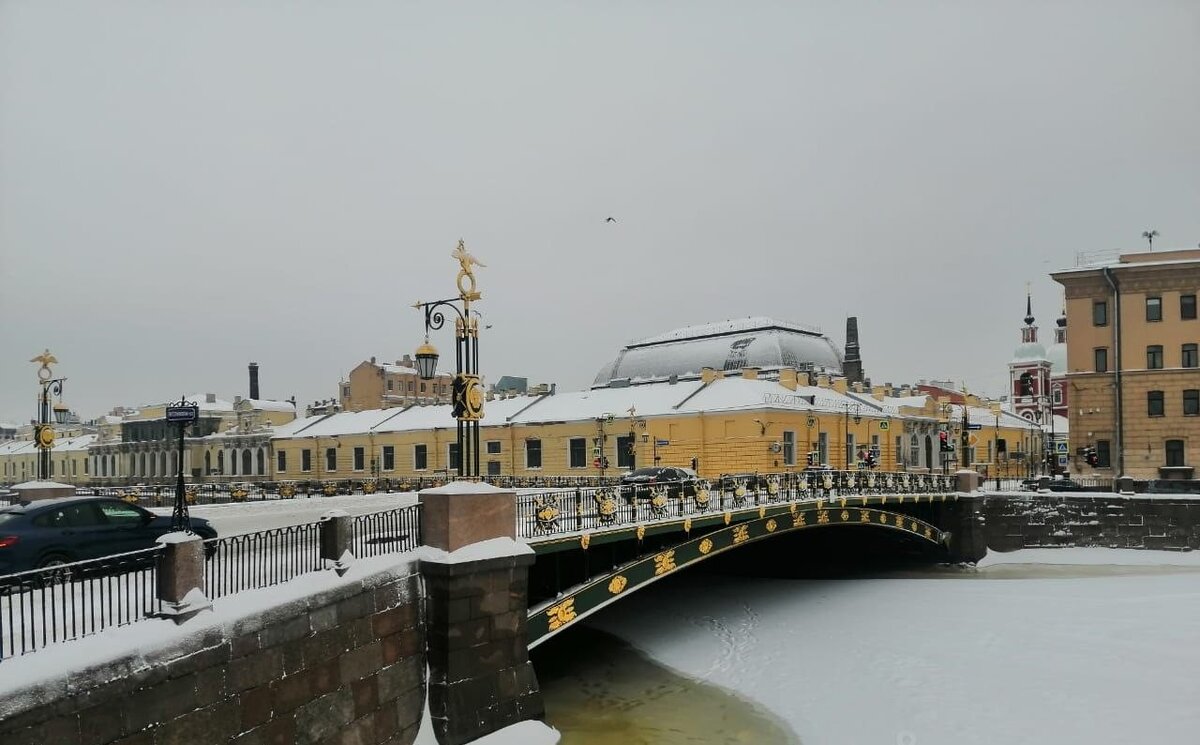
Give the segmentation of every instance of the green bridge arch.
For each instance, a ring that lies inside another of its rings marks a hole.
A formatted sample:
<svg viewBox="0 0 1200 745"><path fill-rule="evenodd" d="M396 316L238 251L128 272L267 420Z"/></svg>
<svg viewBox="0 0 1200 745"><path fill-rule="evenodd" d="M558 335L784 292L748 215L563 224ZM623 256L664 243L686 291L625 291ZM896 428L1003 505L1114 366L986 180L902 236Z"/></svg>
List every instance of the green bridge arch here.
<svg viewBox="0 0 1200 745"><path fill-rule="evenodd" d="M527 624L528 647L532 648L599 610L660 579L713 557L755 542L798 531L836 526L855 526L901 532L938 548L946 547L949 534L931 523L910 515L872 507L831 504L803 508L793 503L789 511L740 522L732 522L727 514L725 527L685 540L592 579L549 603L529 613Z"/></svg>

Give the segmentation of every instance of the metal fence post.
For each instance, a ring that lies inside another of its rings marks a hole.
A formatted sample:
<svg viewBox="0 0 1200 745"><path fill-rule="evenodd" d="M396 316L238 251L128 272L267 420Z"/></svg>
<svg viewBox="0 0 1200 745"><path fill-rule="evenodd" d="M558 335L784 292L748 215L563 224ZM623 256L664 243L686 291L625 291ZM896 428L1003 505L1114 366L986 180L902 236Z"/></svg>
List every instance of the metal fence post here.
<svg viewBox="0 0 1200 745"><path fill-rule="evenodd" d="M354 558L352 551L353 531L353 522L351 516L343 510L333 510L323 514L320 519L320 559L333 562L333 567L339 576L344 575Z"/></svg>

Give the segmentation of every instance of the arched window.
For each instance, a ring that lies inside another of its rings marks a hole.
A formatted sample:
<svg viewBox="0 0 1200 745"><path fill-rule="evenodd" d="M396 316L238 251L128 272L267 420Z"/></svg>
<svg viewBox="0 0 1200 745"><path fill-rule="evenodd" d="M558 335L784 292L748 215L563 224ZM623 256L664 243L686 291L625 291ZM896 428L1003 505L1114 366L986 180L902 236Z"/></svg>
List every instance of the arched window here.
<svg viewBox="0 0 1200 745"><path fill-rule="evenodd" d="M111 475L115 477L118 475L117 460L115 454L110 456L111 462L110 467Z"/></svg>
<svg viewBox="0 0 1200 745"><path fill-rule="evenodd" d="M256 473L259 475L265 475L265 453L264 449L260 447L257 451L257 469Z"/></svg>
<svg viewBox="0 0 1200 745"><path fill-rule="evenodd" d="M160 475L167 476L174 472L173 468L169 471L167 467L168 462L166 450L160 453ZM174 453L172 453L172 460L174 456Z"/></svg>
<svg viewBox="0 0 1200 745"><path fill-rule="evenodd" d="M223 474L224 472L224 450L219 450L217 456L217 472Z"/></svg>
<svg viewBox="0 0 1200 745"><path fill-rule="evenodd" d="M249 475L253 473L252 466L252 452L248 449L244 449L241 456L242 470L242 475Z"/></svg>
<svg viewBox="0 0 1200 745"><path fill-rule="evenodd" d="M211 451L205 451L204 456L204 471L205 475L209 475L212 471L211 458Z"/></svg>
<svg viewBox="0 0 1200 745"><path fill-rule="evenodd" d="M145 452L139 455L139 467L137 475L142 476L148 475L146 456Z"/></svg>
<svg viewBox="0 0 1200 745"><path fill-rule="evenodd" d="M165 473L165 475L178 474L177 451L171 451L169 458L169 469Z"/></svg>
<svg viewBox="0 0 1200 745"><path fill-rule="evenodd" d="M230 475L238 475L238 451L235 449L231 451L230 460Z"/></svg>

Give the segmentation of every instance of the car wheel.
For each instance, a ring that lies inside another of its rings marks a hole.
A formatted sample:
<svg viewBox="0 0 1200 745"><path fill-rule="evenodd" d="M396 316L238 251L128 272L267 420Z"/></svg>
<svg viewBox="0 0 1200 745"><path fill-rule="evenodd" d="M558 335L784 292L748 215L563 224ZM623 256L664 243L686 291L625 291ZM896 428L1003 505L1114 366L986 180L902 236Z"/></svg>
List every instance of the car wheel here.
<svg viewBox="0 0 1200 745"><path fill-rule="evenodd" d="M69 566L71 562L70 556L56 553L44 556L38 563L38 569L46 570L41 575L41 582L46 585L61 584L70 581L73 572Z"/></svg>

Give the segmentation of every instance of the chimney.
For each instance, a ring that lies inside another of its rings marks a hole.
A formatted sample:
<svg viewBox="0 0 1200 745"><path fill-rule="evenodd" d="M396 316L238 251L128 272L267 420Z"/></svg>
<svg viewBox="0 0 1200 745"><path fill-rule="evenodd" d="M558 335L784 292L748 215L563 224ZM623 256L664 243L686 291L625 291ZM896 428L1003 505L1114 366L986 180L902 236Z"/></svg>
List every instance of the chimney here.
<svg viewBox="0 0 1200 745"><path fill-rule="evenodd" d="M843 369L847 379L851 382L863 382L863 369L859 345L857 317L848 317L846 325L846 342Z"/></svg>
<svg viewBox="0 0 1200 745"><path fill-rule="evenodd" d="M205 399L206 403L216 403L216 397L215 393L205 393Z"/></svg>
<svg viewBox="0 0 1200 745"><path fill-rule="evenodd" d="M826 374L819 374L817 377L816 385L821 388L826 388L826 389L830 387L830 377Z"/></svg>
<svg viewBox="0 0 1200 745"><path fill-rule="evenodd" d="M249 398L253 400L259 399L259 385L258 364L255 362L251 362L248 367L249 371Z"/></svg>
<svg viewBox="0 0 1200 745"><path fill-rule="evenodd" d="M848 380L844 377L838 377L833 380L831 385L833 390L839 393L845 394L848 390Z"/></svg>
<svg viewBox="0 0 1200 745"><path fill-rule="evenodd" d="M750 380L754 380L758 379L759 368L755 367L743 367L740 375L745 379Z"/></svg>
<svg viewBox="0 0 1200 745"><path fill-rule="evenodd" d="M864 392L863 382L856 382L858 381L852 383L851 390L856 393L860 394Z"/></svg>
<svg viewBox="0 0 1200 745"><path fill-rule="evenodd" d="M703 367L701 370L701 379L704 384L711 383L719 377L716 370L710 367Z"/></svg>
<svg viewBox="0 0 1200 745"><path fill-rule="evenodd" d="M414 367L414 363L412 358L410 354L405 354L400 362L401 365L407 367Z"/></svg>
<svg viewBox="0 0 1200 745"><path fill-rule="evenodd" d="M797 387L797 371L793 368L781 368L779 375L779 384L789 390L795 391Z"/></svg>
<svg viewBox="0 0 1200 745"><path fill-rule="evenodd" d="M890 386L873 386L871 389L871 394L877 401L882 401L886 398L890 391Z"/></svg>

